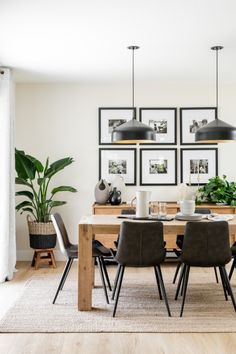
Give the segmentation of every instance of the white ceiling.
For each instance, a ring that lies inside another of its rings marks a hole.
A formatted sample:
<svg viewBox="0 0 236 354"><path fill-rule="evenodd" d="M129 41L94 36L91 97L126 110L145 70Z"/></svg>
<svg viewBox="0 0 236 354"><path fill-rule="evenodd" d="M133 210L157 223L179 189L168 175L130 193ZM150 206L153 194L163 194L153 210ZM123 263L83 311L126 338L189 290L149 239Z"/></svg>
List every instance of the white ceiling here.
<svg viewBox="0 0 236 354"><path fill-rule="evenodd" d="M0 65L13 67L16 81L22 82L93 82L127 80L130 76L131 52L126 49L127 45L138 44L141 48L136 53L136 80L183 80L206 81L214 79L214 53L209 49L213 45L224 45L224 49L220 54L220 76L222 81L229 82L236 82L236 0L231 0L0 0Z"/></svg>

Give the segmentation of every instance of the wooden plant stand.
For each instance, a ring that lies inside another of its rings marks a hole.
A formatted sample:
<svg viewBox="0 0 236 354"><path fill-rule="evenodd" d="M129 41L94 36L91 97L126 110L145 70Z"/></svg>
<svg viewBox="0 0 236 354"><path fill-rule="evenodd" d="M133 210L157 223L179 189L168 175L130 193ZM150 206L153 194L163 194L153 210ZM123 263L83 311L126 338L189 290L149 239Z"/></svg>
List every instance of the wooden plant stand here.
<svg viewBox="0 0 236 354"><path fill-rule="evenodd" d="M39 269L40 264L45 264L52 265L54 269L55 267L56 269L56 263L52 247L51 249L34 249L34 253L31 265L33 268L34 266L36 270Z"/></svg>

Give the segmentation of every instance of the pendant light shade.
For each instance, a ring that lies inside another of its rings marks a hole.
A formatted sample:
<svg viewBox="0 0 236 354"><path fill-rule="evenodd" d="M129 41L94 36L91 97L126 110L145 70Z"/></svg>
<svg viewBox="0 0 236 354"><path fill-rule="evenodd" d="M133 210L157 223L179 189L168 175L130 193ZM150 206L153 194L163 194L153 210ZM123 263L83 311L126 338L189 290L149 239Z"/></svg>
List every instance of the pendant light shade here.
<svg viewBox="0 0 236 354"><path fill-rule="evenodd" d="M216 52L216 98L217 116L215 120L209 123L196 131L195 136L195 141L199 143L218 143L236 141L236 128L233 126L219 119L218 118L218 51L224 48L221 46L215 46L210 49L217 51Z"/></svg>
<svg viewBox="0 0 236 354"><path fill-rule="evenodd" d="M114 143L129 144L147 143L151 143L156 140L156 135L153 129L149 126L142 123L142 122L137 121L134 116L133 119L123 124L114 129L112 133L112 140ZM134 109L134 51L140 48L137 46L129 46L128 49L132 50L132 106Z"/></svg>

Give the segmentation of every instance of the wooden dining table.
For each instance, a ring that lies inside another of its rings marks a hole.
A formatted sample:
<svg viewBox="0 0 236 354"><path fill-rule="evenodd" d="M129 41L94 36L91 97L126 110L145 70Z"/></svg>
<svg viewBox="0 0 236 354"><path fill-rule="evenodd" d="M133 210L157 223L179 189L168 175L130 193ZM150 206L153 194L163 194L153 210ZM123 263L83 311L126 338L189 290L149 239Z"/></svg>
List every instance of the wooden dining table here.
<svg viewBox="0 0 236 354"><path fill-rule="evenodd" d="M89 216L83 216L79 222L78 231L79 232L78 239L78 251L79 255L78 260L78 309L82 311L92 311L92 292L94 280L94 266L92 254L92 241L96 234L118 234L120 229L120 225L125 220L114 215L91 215ZM169 237L176 237L177 234L183 234L184 232L186 221L181 221L174 219L170 221L163 221L164 236L164 240ZM231 246L235 242L236 228L236 216L232 214L233 219L229 221L230 242ZM214 222L204 219L199 222ZM174 215L167 215L174 217Z"/></svg>

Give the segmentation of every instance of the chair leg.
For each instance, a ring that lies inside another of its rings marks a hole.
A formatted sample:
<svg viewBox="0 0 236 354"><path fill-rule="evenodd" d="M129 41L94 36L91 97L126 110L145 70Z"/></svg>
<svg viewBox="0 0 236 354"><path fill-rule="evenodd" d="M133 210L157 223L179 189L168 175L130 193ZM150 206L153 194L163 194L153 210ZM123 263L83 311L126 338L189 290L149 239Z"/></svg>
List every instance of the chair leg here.
<svg viewBox="0 0 236 354"><path fill-rule="evenodd" d="M101 278L103 286L105 296L107 304L109 304L109 301L106 287L105 280L104 276L103 271L102 265L100 257L96 257L97 262L100 273Z"/></svg>
<svg viewBox="0 0 236 354"><path fill-rule="evenodd" d="M171 317L171 314L169 306L167 297L164 284L161 270L160 266L158 266L160 265L156 266L156 268L160 284L162 292L165 302L166 308L167 308L168 316Z"/></svg>
<svg viewBox="0 0 236 354"><path fill-rule="evenodd" d="M221 267L219 267L219 269L221 280L224 293L225 299L227 302L228 300L227 291L225 283L224 276L223 276Z"/></svg>
<svg viewBox="0 0 236 354"><path fill-rule="evenodd" d="M102 266L103 268L104 273L108 287L111 292L112 290L109 277L108 274L106 265L103 257L100 257Z"/></svg>
<svg viewBox="0 0 236 354"><path fill-rule="evenodd" d="M116 296L113 312L113 317L115 317L117 307L120 293L122 283L123 279L124 272L125 268L125 266L121 266L120 274L119 277L117 286L118 286L116 294Z"/></svg>
<svg viewBox="0 0 236 354"><path fill-rule="evenodd" d="M234 307L235 313L236 311L236 304L234 296L232 290L228 277L226 270L224 266L222 266L221 269L222 269L222 273L224 278L226 287L231 298L232 302L232 303Z"/></svg>
<svg viewBox="0 0 236 354"><path fill-rule="evenodd" d="M178 283L175 296L175 300L179 299L178 298L179 292L181 286L185 271L186 267L186 265L184 264L182 264L182 267Z"/></svg>
<svg viewBox="0 0 236 354"><path fill-rule="evenodd" d="M181 266L182 262L179 262L176 268L175 274L173 280L173 284L175 284L179 271L179 270Z"/></svg>
<svg viewBox="0 0 236 354"><path fill-rule="evenodd" d="M121 269L121 265L119 263L118 266L117 271L114 283L112 295L111 299L114 300L115 295L117 287L117 285Z"/></svg>
<svg viewBox="0 0 236 354"><path fill-rule="evenodd" d="M154 265L154 269L156 280L159 293L160 300L164 299L162 297L160 285L158 274L155 266Z"/></svg>
<svg viewBox="0 0 236 354"><path fill-rule="evenodd" d="M229 276L229 280L231 280L232 275L235 267L236 267L236 258L235 256L230 270Z"/></svg>
<svg viewBox="0 0 236 354"><path fill-rule="evenodd" d="M181 308L180 317L184 316L183 315L184 306L185 302L186 295L188 282L189 276L190 266L186 265L186 270L184 275L183 284L184 284L183 287L183 295Z"/></svg>
<svg viewBox="0 0 236 354"><path fill-rule="evenodd" d="M217 269L218 268L214 267L215 276L217 284L218 282L219 284L218 274L217 273Z"/></svg>
<svg viewBox="0 0 236 354"><path fill-rule="evenodd" d="M62 290L64 286L65 282L70 270L73 263L73 259L71 259L70 264L68 266L64 279L61 285L60 290Z"/></svg>
<svg viewBox="0 0 236 354"><path fill-rule="evenodd" d="M70 266L71 260L72 262L71 258L68 258L68 259L65 266L60 282L55 295L52 303L55 304L55 302L57 298L57 297L62 285L65 281L68 274L68 272L67 271Z"/></svg>

